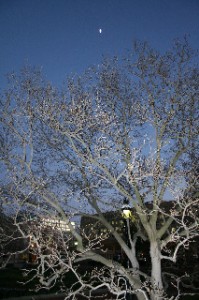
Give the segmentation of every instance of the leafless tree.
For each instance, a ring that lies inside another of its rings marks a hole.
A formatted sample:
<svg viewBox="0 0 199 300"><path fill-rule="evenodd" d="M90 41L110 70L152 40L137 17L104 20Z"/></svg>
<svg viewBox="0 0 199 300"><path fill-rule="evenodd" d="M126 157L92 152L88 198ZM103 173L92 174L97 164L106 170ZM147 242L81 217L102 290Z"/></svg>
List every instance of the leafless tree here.
<svg viewBox="0 0 199 300"><path fill-rule="evenodd" d="M7 213L14 216L14 222L22 236L28 239L31 235L31 241L36 247L32 250L38 257L37 263L31 271L38 277L41 285L49 288L57 282L66 293L66 299L76 299L81 294L88 300L93 291L102 288L115 295L115 299L124 299L127 295L136 295L139 300L179 299L181 293L197 293L197 288L189 289L191 284L186 270L175 272L176 266L183 249L190 249L198 235L198 193L193 194L188 192L196 181L197 174L195 166L190 167L190 154L197 150L198 142L198 100L199 70L196 64L197 55L186 41L176 41L172 49L163 54L158 53L146 43L137 42L127 58L121 61L116 58L104 60L100 66L88 70L81 76L68 79L61 89L56 89L42 77L41 72L37 69L25 67L20 75L10 74L8 88L1 96L1 165L3 177L1 181L11 188L9 197L3 197L3 206ZM124 199L128 200L132 208L132 216L127 221L127 231L128 237L118 231L106 216L106 211L119 212ZM118 259L108 259L101 249L105 239L111 237L119 244L129 263L128 267ZM82 216L89 216L106 229L105 235L100 235L90 227L90 234L81 227L74 227L71 222L75 219L77 224ZM65 234L60 230L43 227L42 220L48 218L58 218L67 223L71 234ZM138 256L138 241L148 241L150 261L142 269ZM71 287L66 287L61 281L68 272L72 272L76 280ZM94 261L84 274L82 267L89 261ZM31 216L38 221L29 222ZM77 248L72 246L75 241ZM167 262L170 267L166 268Z"/></svg>

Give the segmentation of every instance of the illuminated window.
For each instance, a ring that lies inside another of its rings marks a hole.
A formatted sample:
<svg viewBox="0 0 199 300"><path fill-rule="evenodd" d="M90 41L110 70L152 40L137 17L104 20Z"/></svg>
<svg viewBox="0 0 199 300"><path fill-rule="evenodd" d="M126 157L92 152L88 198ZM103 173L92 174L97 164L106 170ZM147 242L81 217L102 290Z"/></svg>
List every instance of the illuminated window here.
<svg viewBox="0 0 199 300"><path fill-rule="evenodd" d="M62 220L50 219L43 219L42 222L44 226L48 226L58 230L63 231L70 232L70 227L69 229L68 223ZM70 222L70 223L75 229L75 222L71 221L73 222Z"/></svg>

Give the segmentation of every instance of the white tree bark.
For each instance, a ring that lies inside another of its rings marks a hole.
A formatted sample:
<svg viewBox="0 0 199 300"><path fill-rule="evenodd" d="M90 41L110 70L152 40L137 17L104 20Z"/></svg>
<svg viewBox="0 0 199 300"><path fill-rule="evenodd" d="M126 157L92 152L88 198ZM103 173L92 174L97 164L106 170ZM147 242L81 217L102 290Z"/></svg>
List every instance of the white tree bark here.
<svg viewBox="0 0 199 300"><path fill-rule="evenodd" d="M151 272L152 283L153 289L152 288L151 296L152 300L161 300L163 296L163 287L162 276L161 257L161 253L160 248L157 241L151 241L150 248L150 253L152 269Z"/></svg>

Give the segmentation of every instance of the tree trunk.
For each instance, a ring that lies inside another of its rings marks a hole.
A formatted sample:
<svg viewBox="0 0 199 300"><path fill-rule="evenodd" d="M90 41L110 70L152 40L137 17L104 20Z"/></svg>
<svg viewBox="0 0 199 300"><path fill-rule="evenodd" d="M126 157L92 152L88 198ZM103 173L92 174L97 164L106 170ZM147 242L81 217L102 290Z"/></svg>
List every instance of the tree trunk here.
<svg viewBox="0 0 199 300"><path fill-rule="evenodd" d="M151 296L151 300L158 300L163 299L163 287L162 278L161 259L161 254L158 243L157 241L152 241L154 242L151 242L150 250L151 262L152 268L151 275L152 285Z"/></svg>

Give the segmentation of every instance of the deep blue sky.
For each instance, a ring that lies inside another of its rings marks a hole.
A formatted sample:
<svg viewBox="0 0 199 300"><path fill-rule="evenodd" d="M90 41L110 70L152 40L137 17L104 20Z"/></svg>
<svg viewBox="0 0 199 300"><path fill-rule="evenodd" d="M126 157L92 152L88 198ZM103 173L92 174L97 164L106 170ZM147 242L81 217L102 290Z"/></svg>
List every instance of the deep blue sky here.
<svg viewBox="0 0 199 300"><path fill-rule="evenodd" d="M5 85L4 75L9 72L13 71L17 71L25 64L29 64L39 66L43 66L43 71L49 80L56 84L62 83L66 76L74 72L81 72L91 65L100 63L102 55L113 55L117 54L122 55L126 50L131 48L133 40L138 39L149 41L154 46L160 50L166 49L171 45L171 41L177 37L182 37L186 34L190 34L190 41L194 47L199 48L199 0L0 0L0 87ZM103 30L101 35L98 31L99 27Z"/></svg>

